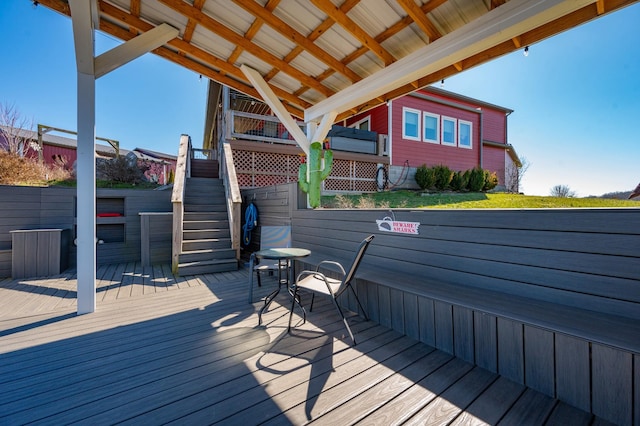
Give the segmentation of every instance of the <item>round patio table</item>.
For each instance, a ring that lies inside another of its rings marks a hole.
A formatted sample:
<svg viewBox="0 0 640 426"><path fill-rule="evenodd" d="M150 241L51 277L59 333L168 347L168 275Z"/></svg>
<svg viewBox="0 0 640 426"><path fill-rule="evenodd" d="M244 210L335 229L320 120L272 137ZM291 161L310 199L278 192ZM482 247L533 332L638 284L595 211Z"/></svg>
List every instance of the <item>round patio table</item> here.
<svg viewBox="0 0 640 426"><path fill-rule="evenodd" d="M250 260L249 303L253 303L252 297L253 293L253 271L255 259L277 260L279 264L286 262L289 272L284 280L279 279L278 288L266 297L264 306L260 310L258 316L260 326L262 321L261 317L274 299L279 293L282 286L286 285L287 291L293 296L290 290L290 286L294 279L294 263L291 261L306 257L312 254L310 250L302 248L273 248L253 252ZM303 314L306 320L306 313L303 308L299 305L303 311Z"/></svg>

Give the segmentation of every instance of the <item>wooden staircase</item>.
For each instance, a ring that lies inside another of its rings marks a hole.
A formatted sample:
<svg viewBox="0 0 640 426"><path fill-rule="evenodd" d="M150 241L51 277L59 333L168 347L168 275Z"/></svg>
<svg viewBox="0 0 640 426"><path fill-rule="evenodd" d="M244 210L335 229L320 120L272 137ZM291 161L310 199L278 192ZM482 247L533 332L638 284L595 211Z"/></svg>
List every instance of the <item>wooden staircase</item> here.
<svg viewBox="0 0 640 426"><path fill-rule="evenodd" d="M191 177L214 178L216 179L219 178L219 166L218 161L214 160L204 159L198 159L192 158L190 166L191 166Z"/></svg>
<svg viewBox="0 0 640 426"><path fill-rule="evenodd" d="M232 246L224 187L220 179L208 177L197 177L202 175L198 168L194 170L192 162L192 177L195 170L196 177L186 178L184 205L184 214L182 228L183 239L178 265L178 273L183 276L188 275L230 271L239 269L235 251ZM200 160L209 163L207 169L214 168L212 160Z"/></svg>

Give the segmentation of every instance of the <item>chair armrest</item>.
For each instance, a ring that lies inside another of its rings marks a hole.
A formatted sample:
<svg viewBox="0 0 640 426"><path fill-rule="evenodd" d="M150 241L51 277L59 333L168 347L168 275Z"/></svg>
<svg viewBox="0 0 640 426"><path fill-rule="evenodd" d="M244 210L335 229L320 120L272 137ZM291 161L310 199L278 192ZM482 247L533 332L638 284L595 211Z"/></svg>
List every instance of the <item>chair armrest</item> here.
<svg viewBox="0 0 640 426"><path fill-rule="evenodd" d="M311 275L315 275L322 279L326 281L326 279L325 275L320 272L311 270L303 270L297 275L295 283L299 282L301 279L307 276Z"/></svg>
<svg viewBox="0 0 640 426"><path fill-rule="evenodd" d="M339 262L327 260L324 260L319 263L316 268L316 272L320 270L318 269L324 264L329 264L337 266L342 274L344 275L342 276L346 275L346 273L343 267Z"/></svg>
<svg viewBox="0 0 640 426"><path fill-rule="evenodd" d="M299 273L296 279L295 285L300 282L302 278L309 276L313 276L317 280L322 280L326 286L327 290L327 294L332 295L330 296L335 297L334 293L328 281L326 276L322 273L317 271L306 270ZM313 291L318 291L311 288L306 289Z"/></svg>

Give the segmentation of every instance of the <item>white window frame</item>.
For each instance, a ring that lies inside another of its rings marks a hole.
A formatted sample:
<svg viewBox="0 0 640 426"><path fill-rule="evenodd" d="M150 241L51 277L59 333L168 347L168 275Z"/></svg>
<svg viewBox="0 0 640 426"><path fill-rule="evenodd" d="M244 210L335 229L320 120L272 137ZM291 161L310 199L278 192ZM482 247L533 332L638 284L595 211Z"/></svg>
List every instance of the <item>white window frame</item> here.
<svg viewBox="0 0 640 426"><path fill-rule="evenodd" d="M442 116L441 125L441 144L449 146L457 146L457 119L452 117ZM445 127L444 125L445 121L453 121L453 141L446 141L444 136L445 132Z"/></svg>
<svg viewBox="0 0 640 426"><path fill-rule="evenodd" d="M413 108L403 107L402 112L402 135L403 139L418 141L421 141L421 130L422 112ZM417 117L417 134L414 136L406 134L406 113L414 113Z"/></svg>
<svg viewBox="0 0 640 426"><path fill-rule="evenodd" d="M440 115L427 112L423 112L422 123L422 128L423 132L422 133L423 141L425 142L439 144L440 142ZM426 131L427 127L425 123L427 117L434 118L436 121L436 130L435 135L436 133L435 139L430 139L426 137Z"/></svg>
<svg viewBox="0 0 640 426"><path fill-rule="evenodd" d="M473 147L473 123L465 120L458 120L458 147L466 149L472 149ZM464 125L468 125L469 127L469 145L463 145L461 142L460 137L461 133L460 128Z"/></svg>
<svg viewBox="0 0 640 426"><path fill-rule="evenodd" d="M356 122L355 122L349 126L351 128L360 129L360 125L364 123L365 122L367 122L367 128L363 130L371 131L371 116L369 115L360 120Z"/></svg>

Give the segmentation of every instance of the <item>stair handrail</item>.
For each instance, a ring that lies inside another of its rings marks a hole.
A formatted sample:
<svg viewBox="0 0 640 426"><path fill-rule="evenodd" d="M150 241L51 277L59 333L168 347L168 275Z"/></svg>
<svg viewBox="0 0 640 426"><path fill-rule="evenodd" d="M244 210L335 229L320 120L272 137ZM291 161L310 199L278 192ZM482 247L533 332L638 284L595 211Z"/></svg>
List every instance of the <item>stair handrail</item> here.
<svg viewBox="0 0 640 426"><path fill-rule="evenodd" d="M219 145L220 149L220 175L222 178L225 190L232 247L236 252L236 259L240 260L241 222L241 209L242 199L240 190L238 184L236 171L233 160L233 153L230 143L226 141L221 141Z"/></svg>
<svg viewBox="0 0 640 426"><path fill-rule="evenodd" d="M171 200L173 207L172 252L172 270L174 274L178 273L179 256L182 250L182 243L183 233L182 233L184 214L184 199L186 180L190 176L191 138L187 135L183 134L180 139L180 143L176 165L176 169Z"/></svg>

